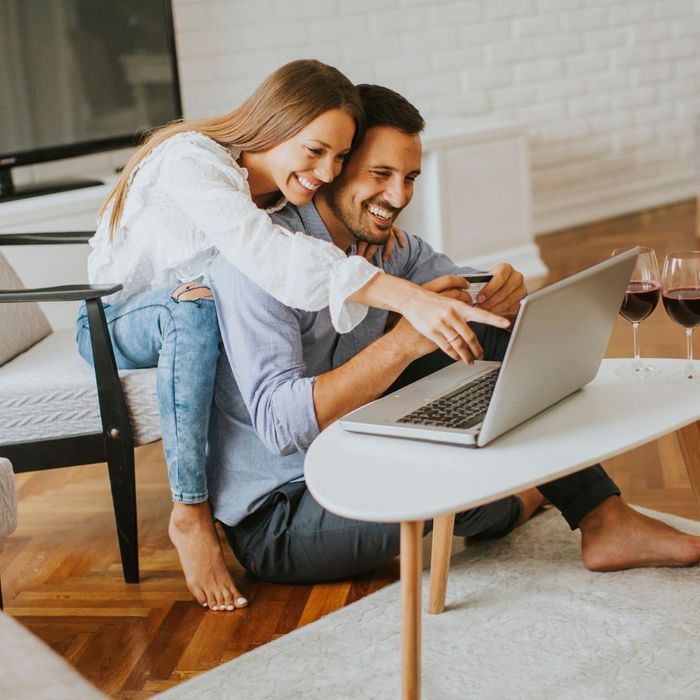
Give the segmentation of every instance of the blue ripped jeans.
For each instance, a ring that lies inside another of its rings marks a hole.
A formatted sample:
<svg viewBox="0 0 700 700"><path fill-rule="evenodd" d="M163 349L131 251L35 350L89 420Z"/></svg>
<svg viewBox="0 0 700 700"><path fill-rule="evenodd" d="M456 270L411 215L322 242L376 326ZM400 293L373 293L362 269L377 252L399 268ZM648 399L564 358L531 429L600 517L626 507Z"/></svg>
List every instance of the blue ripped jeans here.
<svg viewBox="0 0 700 700"><path fill-rule="evenodd" d="M170 288L137 294L120 302L105 306L105 313L118 369L136 369L157 367L157 387L163 443L173 501L189 504L198 503L208 499L205 465L207 433L221 339L213 298L173 301ZM93 361L86 307L83 303L77 319L77 342L81 356L92 365Z"/></svg>

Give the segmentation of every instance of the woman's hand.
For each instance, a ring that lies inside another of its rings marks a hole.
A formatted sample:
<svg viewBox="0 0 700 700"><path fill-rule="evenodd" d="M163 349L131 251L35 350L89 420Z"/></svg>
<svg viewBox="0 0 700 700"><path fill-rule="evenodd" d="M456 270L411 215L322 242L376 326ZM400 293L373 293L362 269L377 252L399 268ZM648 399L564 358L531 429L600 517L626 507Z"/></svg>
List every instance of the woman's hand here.
<svg viewBox="0 0 700 700"><path fill-rule="evenodd" d="M384 251L382 255L383 262L386 262L390 257L397 241L400 247L404 247L407 241L404 232L397 226L393 224L391 233L384 246ZM380 246L363 241L359 241L357 245L357 254L362 256L371 262Z"/></svg>
<svg viewBox="0 0 700 700"><path fill-rule="evenodd" d="M426 289L407 280L379 272L347 299L351 301L400 313L420 333L455 360L460 359L469 364L482 356L482 350L474 333L465 322L474 321L505 329L511 325L509 320L482 309L472 306L464 300L451 296L462 296L469 283L460 276L450 275L432 281Z"/></svg>
<svg viewBox="0 0 700 700"><path fill-rule="evenodd" d="M399 310L413 328L455 360L461 359L469 365L483 356L483 351L473 330L467 325L466 321L474 321L494 326L498 328L507 328L511 325L508 320L483 309L471 306L470 298L466 291L468 284L462 277L449 275L434 280L424 287L411 284L411 291L406 294ZM421 344L416 349L423 354L424 349Z"/></svg>

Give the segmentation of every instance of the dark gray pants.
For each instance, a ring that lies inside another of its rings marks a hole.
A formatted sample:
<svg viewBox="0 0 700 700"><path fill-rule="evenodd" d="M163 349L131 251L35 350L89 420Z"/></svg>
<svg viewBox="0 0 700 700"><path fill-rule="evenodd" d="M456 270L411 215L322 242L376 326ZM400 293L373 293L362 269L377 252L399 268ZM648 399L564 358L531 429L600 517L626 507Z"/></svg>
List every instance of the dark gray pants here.
<svg viewBox="0 0 700 700"><path fill-rule="evenodd" d="M304 482L293 482L276 489L259 509L234 527L223 525L228 541L240 562L254 575L264 580L281 583L316 583L341 579L369 571L396 556L400 547L399 525L362 522L337 516L322 508L309 493ZM609 496L621 493L599 464L538 487L540 492L559 509L571 528L575 529L582 518ZM514 529L522 510L522 503L518 497L513 496L458 514L455 519L454 533L459 536L500 537ZM395 390L453 361L442 353L434 353L412 364L389 390ZM502 359L509 339L508 333L474 323L487 359ZM424 530L426 535L432 528L432 521L427 521Z"/></svg>
<svg viewBox="0 0 700 700"><path fill-rule="evenodd" d="M273 492L264 505L235 527L224 526L225 533L238 560L253 574L263 580L280 583L317 583L347 578L373 569L397 555L400 548L399 525L357 521L337 516L322 508L313 498L302 481L283 485ZM562 513L571 527L575 528L582 517L608 497L620 493L601 467L596 466L543 485L539 489ZM513 496L458 514L455 519L454 534L460 536L501 537L514 528L521 513L522 503L517 497ZM432 521L426 521L424 535L432 530Z"/></svg>
<svg viewBox="0 0 700 700"><path fill-rule="evenodd" d="M252 573L263 580L280 583L315 583L347 578L373 569L398 555L400 547L399 525L363 522L340 517L322 508L309 493L304 482L294 482L278 488L263 506L235 527L224 526L228 540L239 561ZM516 497L511 497L456 515L454 531L458 536L498 537L507 534L516 524L522 509L522 502ZM424 530L425 535L432 529L432 521L427 521Z"/></svg>

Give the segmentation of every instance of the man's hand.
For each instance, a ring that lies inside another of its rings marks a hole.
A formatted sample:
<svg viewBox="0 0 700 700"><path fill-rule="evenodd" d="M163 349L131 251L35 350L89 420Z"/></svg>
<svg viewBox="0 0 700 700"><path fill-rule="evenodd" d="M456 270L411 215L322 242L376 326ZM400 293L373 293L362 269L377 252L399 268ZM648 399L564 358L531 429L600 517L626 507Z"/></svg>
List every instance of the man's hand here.
<svg viewBox="0 0 700 700"><path fill-rule="evenodd" d="M506 262L494 267L491 273L493 277L489 283L482 289L477 298L478 307L501 316L515 315L518 311L519 303L527 293L523 275Z"/></svg>

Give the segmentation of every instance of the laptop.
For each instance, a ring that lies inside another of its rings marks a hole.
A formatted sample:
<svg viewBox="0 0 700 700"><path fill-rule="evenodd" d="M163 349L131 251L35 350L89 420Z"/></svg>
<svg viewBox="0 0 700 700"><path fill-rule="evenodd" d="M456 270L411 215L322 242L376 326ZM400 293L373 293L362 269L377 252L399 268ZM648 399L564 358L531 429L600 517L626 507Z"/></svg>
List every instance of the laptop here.
<svg viewBox="0 0 700 700"><path fill-rule="evenodd" d="M471 366L457 362L350 413L340 420L340 426L350 431L478 447L482 447L513 428L580 389L597 375L640 249L632 249L528 295L522 301L503 362L477 361Z"/></svg>

